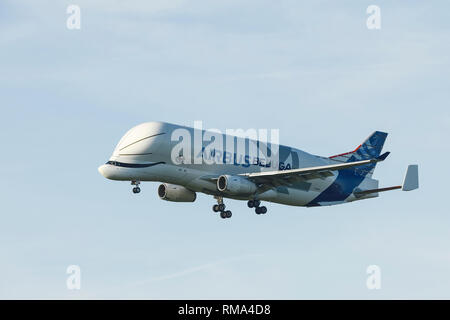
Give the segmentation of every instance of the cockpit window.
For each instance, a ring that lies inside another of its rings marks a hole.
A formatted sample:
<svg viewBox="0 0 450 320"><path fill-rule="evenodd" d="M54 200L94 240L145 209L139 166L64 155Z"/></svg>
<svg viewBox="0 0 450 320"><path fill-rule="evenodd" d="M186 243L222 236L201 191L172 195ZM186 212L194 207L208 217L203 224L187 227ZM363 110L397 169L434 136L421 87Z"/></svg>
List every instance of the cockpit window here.
<svg viewBox="0 0 450 320"><path fill-rule="evenodd" d="M154 166L160 164L165 164L165 162L160 162L144 164L126 163L115 161L108 161L105 163L111 165L115 166L131 168L142 168Z"/></svg>

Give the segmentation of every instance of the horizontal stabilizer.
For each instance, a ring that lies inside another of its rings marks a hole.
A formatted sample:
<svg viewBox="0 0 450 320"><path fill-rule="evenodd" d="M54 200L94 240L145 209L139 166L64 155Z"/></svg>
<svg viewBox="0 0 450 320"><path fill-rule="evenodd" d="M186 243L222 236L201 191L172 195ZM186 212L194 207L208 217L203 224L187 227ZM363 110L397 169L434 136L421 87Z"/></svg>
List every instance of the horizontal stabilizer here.
<svg viewBox="0 0 450 320"><path fill-rule="evenodd" d="M358 190L354 192L355 196L358 197L365 196L363 195L389 191L399 189L403 188L401 187L403 186L391 186L393 187L388 187L376 189L364 190Z"/></svg>
<svg viewBox="0 0 450 320"><path fill-rule="evenodd" d="M402 188L403 191L411 191L417 189L418 189L419 185L418 176L418 165L409 165L406 172L403 183Z"/></svg>
<svg viewBox="0 0 450 320"><path fill-rule="evenodd" d="M354 192L355 197L359 198L365 195L370 194L388 191L400 189L404 191L411 191L419 188L418 179L418 165L409 165L406 172L402 186L395 186L376 189L364 190L356 189ZM379 158L381 158L386 154L382 154Z"/></svg>
<svg viewBox="0 0 450 320"><path fill-rule="evenodd" d="M390 153L391 152L386 152L381 155L376 158L381 161L385 160Z"/></svg>

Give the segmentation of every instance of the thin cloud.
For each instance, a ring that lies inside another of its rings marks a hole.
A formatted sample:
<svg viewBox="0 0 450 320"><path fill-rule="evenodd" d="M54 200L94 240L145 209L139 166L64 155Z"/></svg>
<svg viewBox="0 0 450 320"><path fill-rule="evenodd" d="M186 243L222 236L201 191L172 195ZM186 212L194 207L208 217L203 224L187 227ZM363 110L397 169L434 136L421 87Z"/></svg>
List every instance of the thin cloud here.
<svg viewBox="0 0 450 320"><path fill-rule="evenodd" d="M216 266L237 261L245 260L245 259L264 256L261 254L249 254L247 255L239 256L227 258L197 266L193 267L177 272L150 278L135 284L134 285L138 286L153 282L168 280L185 276L200 271L209 269Z"/></svg>

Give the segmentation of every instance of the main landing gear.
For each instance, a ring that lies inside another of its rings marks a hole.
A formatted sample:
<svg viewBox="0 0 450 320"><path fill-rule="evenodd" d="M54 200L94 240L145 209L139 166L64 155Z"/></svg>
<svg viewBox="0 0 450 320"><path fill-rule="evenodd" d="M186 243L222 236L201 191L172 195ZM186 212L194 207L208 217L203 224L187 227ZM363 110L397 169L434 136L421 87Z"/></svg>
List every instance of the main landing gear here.
<svg viewBox="0 0 450 320"><path fill-rule="evenodd" d="M131 185L135 185L135 186L132 190L133 193L135 194L140 193L141 190L139 186L140 185L140 181L131 181Z"/></svg>
<svg viewBox="0 0 450 320"><path fill-rule="evenodd" d="M220 217L224 219L229 218L231 218L232 214L233 213L229 210L225 210L226 207L224 203L223 202L223 197L215 197L217 200L218 204L213 205L213 208L212 208L214 212L220 212Z"/></svg>
<svg viewBox="0 0 450 320"><path fill-rule="evenodd" d="M249 200L247 204L249 208L255 208L255 213L258 214L264 214L267 212L267 208L264 206L260 206L261 203L260 200Z"/></svg>
<svg viewBox="0 0 450 320"><path fill-rule="evenodd" d="M223 197L219 196L215 196L214 198L217 199L217 204L213 205L212 209L214 212L218 212L220 213L220 217L224 219L229 218L231 218L232 214L233 213L229 210L225 210L226 206L223 202ZM264 206L260 206L261 202L260 200L249 200L247 204L249 208L255 208L255 213L258 214L266 214L268 209Z"/></svg>

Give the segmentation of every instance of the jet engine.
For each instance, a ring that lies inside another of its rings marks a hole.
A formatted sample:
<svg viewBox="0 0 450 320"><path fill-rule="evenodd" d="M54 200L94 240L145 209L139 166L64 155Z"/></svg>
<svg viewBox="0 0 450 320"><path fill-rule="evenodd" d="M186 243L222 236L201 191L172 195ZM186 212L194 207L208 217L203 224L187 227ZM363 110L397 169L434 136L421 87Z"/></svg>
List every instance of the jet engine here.
<svg viewBox="0 0 450 320"><path fill-rule="evenodd" d="M158 194L161 199L169 201L178 202L194 202L196 199L196 193L190 190L189 190L182 186L178 185L164 183L158 186Z"/></svg>
<svg viewBox="0 0 450 320"><path fill-rule="evenodd" d="M225 175L221 175L217 181L217 189L222 192L227 192L231 194L252 194L257 190L257 186L252 182L245 178L238 176Z"/></svg>

